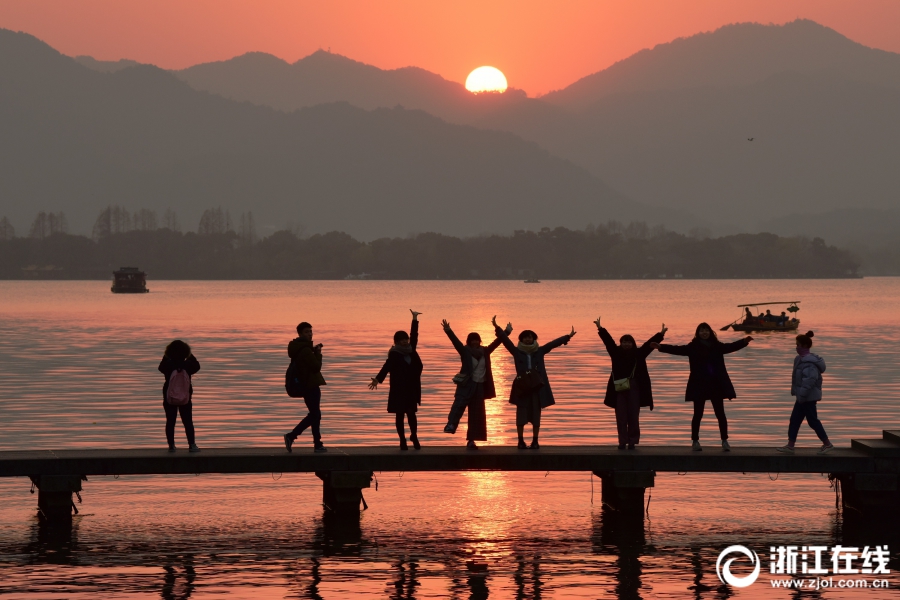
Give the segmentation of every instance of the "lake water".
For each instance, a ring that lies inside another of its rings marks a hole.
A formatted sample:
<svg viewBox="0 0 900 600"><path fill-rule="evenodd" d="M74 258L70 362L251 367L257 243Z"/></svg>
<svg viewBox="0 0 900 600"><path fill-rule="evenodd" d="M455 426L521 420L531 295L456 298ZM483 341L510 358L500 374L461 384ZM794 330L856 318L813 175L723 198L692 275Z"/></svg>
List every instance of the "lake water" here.
<svg viewBox="0 0 900 600"><path fill-rule="evenodd" d="M423 445L464 444L464 423L455 437L442 434L460 361L439 326L445 317L461 337L473 330L492 340L491 316L537 331L543 343L577 328L573 342L549 354L547 367L558 403L543 413L541 445L616 444L614 414L601 403L610 363L591 321L599 315L615 337L630 332L641 342L667 323L669 343L687 343L700 320L722 327L740 315L736 305L750 301L801 300L801 330L815 329L815 349L829 364L819 414L833 442L846 447L852 437L880 437L882 429L900 426L900 278L818 281L548 281L536 286L513 282L185 282L149 281L150 295L113 295L105 282L0 282L0 449L165 447L158 363L166 343L175 337L188 340L203 368L195 378L194 416L200 447L281 446L281 437L306 413L302 403L283 394L286 347L300 319L313 323L316 341L324 344L323 437L326 445L396 445L392 414L385 413L387 386L371 392L365 386L383 363L394 331L409 328L409 308L422 311L419 350L425 364L419 432ZM91 477L70 532L46 531L35 518L36 499L26 478L0 479L0 592L10 597L107 598L133 597L360 598L655 598L796 597L760 583L740 591L720 587L714 565L721 549L735 543L766 550L772 545L841 543L847 536L827 478L821 475L658 474L643 531L618 532L599 506L600 481L587 473L378 473L378 489L364 490L368 506L356 528L333 523L322 513L320 481L312 474ZM732 445L783 445L793 401L788 390L795 343L791 334L758 334L749 348L726 358L739 398L726 404ZM688 372L685 358L654 353L649 360L657 409L641 411L642 445L690 445L690 406L682 400ZM506 402L507 383L499 383L500 398L487 401L489 444L515 444L514 407ZM860 545L892 544L892 571L898 569L898 543L885 532L868 532ZM508 383L514 370L503 348L494 353L494 379ZM707 451L718 451L716 421L709 409L700 434ZM894 591L841 591L821 591L811 597L893 597ZM797 445L815 447L819 442L805 424ZM488 565L483 573L466 569L472 557ZM179 421L176 442L186 446Z"/></svg>

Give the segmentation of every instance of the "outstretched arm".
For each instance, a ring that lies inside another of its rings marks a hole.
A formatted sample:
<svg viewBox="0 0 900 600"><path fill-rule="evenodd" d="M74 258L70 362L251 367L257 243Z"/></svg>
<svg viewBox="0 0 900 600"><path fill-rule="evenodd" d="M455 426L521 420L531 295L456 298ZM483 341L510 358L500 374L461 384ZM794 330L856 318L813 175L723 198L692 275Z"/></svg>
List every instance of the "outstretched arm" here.
<svg viewBox="0 0 900 600"><path fill-rule="evenodd" d="M660 332L659 332L650 338L643 344L639 350L639 355L645 359L663 340L667 329L663 322Z"/></svg>
<svg viewBox="0 0 900 600"><path fill-rule="evenodd" d="M502 329L497 325L496 318L496 314L491 321L495 328L495 334L500 341L506 348L511 354L515 354L516 347L509 338L509 335ZM511 324L509 326L511 332Z"/></svg>
<svg viewBox="0 0 900 600"><path fill-rule="evenodd" d="M502 342L501 338L498 335L485 349L488 354L492 353ZM508 322L506 327L504 331L507 337L512 333L513 329L512 325Z"/></svg>
<svg viewBox="0 0 900 600"><path fill-rule="evenodd" d="M689 356L690 352L689 345L678 345L660 344L655 342L651 342L651 346L660 352L665 353L682 356Z"/></svg>
<svg viewBox="0 0 900 600"><path fill-rule="evenodd" d="M594 322L597 326L598 330L598 334L604 344L606 348L608 353L612 356L617 346L616 346L615 342L612 337L606 329L602 327L600 323L601 317L598 317Z"/></svg>
<svg viewBox="0 0 900 600"><path fill-rule="evenodd" d="M410 310L413 316L410 331L410 344L413 350L415 350L417 345L418 337L418 328L419 322L417 316L422 313L417 312Z"/></svg>
<svg viewBox="0 0 900 600"><path fill-rule="evenodd" d="M389 361L390 360L386 361L376 377L371 378L371 383L368 385L369 389L374 390L376 389L379 383L383 383L388 374L389 370Z"/></svg>
<svg viewBox="0 0 900 600"><path fill-rule="evenodd" d="M726 354L736 352L748 346L749 342L753 340L752 336L749 336L737 341L729 343L723 343L721 346L721 350L723 354Z"/></svg>
<svg viewBox="0 0 900 600"><path fill-rule="evenodd" d="M463 344L452 330L448 321L445 318L442 322L443 330L450 340L452 344L458 353L462 354L464 350L464 346Z"/></svg>
<svg viewBox="0 0 900 600"><path fill-rule="evenodd" d="M548 353L554 349L562 345L566 345L576 333L573 327L570 333L554 340L544 345L540 348L540 352L544 354Z"/></svg>

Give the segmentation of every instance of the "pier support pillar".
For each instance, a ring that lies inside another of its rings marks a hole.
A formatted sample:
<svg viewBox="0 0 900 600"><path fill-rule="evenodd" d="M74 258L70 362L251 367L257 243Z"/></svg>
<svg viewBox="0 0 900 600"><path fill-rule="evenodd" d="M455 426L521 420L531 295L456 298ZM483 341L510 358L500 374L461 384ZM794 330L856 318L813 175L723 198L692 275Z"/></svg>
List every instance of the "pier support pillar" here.
<svg viewBox="0 0 900 600"><path fill-rule="evenodd" d="M842 508L845 518L860 518L864 520L877 520L884 523L891 521L895 524L900 520L900 487L897 474L887 473L838 473L834 476L840 481Z"/></svg>
<svg viewBox="0 0 900 600"><path fill-rule="evenodd" d="M38 510L41 517L50 521L58 521L71 520L73 510L78 514L72 499L73 494L79 493L82 489L81 483L84 478L80 476L54 476L40 475L30 477L31 481L38 490Z"/></svg>
<svg viewBox="0 0 900 600"><path fill-rule="evenodd" d="M594 472L602 481L601 498L604 504L624 514L643 515L645 491L647 487L654 487L655 477L655 471L614 471Z"/></svg>
<svg viewBox="0 0 900 600"><path fill-rule="evenodd" d="M373 471L317 471L315 475L323 481L323 503L326 509L336 514L340 514L349 516L354 515L358 516L360 512L360 503L364 502L361 489L370 487L373 475Z"/></svg>

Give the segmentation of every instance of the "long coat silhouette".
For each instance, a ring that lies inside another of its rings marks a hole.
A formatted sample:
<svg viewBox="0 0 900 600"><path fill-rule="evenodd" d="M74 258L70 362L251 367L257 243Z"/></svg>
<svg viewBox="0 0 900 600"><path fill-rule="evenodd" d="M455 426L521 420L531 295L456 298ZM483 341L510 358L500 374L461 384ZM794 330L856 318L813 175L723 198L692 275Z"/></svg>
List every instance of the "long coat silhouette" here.
<svg viewBox="0 0 900 600"><path fill-rule="evenodd" d="M542 408L554 405L555 401L545 367L545 355L557 347L567 344L572 336L565 335L539 347L535 352L529 355L516 347L509 338L508 334L497 325L494 332L513 357L517 375L524 375L528 370L537 374L543 383L539 391L540 402ZM527 398L521 398L515 395L511 386L509 403L516 405Z"/></svg>
<svg viewBox="0 0 900 600"><path fill-rule="evenodd" d="M689 357L690 373L686 389L685 402L701 401L717 399L733 399L737 397L736 392L725 367L724 354L736 352L748 346L750 340L744 339L729 343L724 343L714 339L704 341L695 339L686 345L677 345L659 344L659 352Z"/></svg>
<svg viewBox="0 0 900 600"><path fill-rule="evenodd" d="M383 383L386 377L390 374L390 385L387 408L387 412L394 413L415 413L421 402L421 376L423 369L423 364L416 350L418 335L418 320L412 322L410 334L410 345L413 351L407 356L393 348L389 351L387 360L375 378L379 383ZM410 358L409 363L405 358Z"/></svg>
<svg viewBox="0 0 900 600"><path fill-rule="evenodd" d="M598 333L606 348L612 363L612 371L608 383L604 403L607 407L616 408L618 394L615 390L614 380L629 377L633 371L639 394L641 407L648 407L653 411L653 401L651 385L646 359L653 350L652 343L660 343L664 338L664 334L660 332L651 337L639 348L630 354L624 351L613 339L605 328L600 327Z"/></svg>

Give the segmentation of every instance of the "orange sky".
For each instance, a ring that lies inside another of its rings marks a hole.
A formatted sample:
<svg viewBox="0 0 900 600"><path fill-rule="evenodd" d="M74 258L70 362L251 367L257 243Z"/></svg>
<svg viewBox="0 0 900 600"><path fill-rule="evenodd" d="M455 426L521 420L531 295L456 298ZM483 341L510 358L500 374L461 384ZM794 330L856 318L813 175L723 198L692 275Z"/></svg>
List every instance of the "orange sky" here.
<svg viewBox="0 0 900 600"><path fill-rule="evenodd" d="M536 95L565 86L644 48L733 22L783 23L799 17L812 19L866 45L900 53L900 1L896 0L552 0L377 0L317 0L0 0L0 27L28 32L68 55L86 54L105 60L129 58L167 68L181 68L201 62L226 59L248 51L265 51L292 62L321 48L384 68L416 65L462 83L473 67L492 65L504 71L511 85Z"/></svg>

